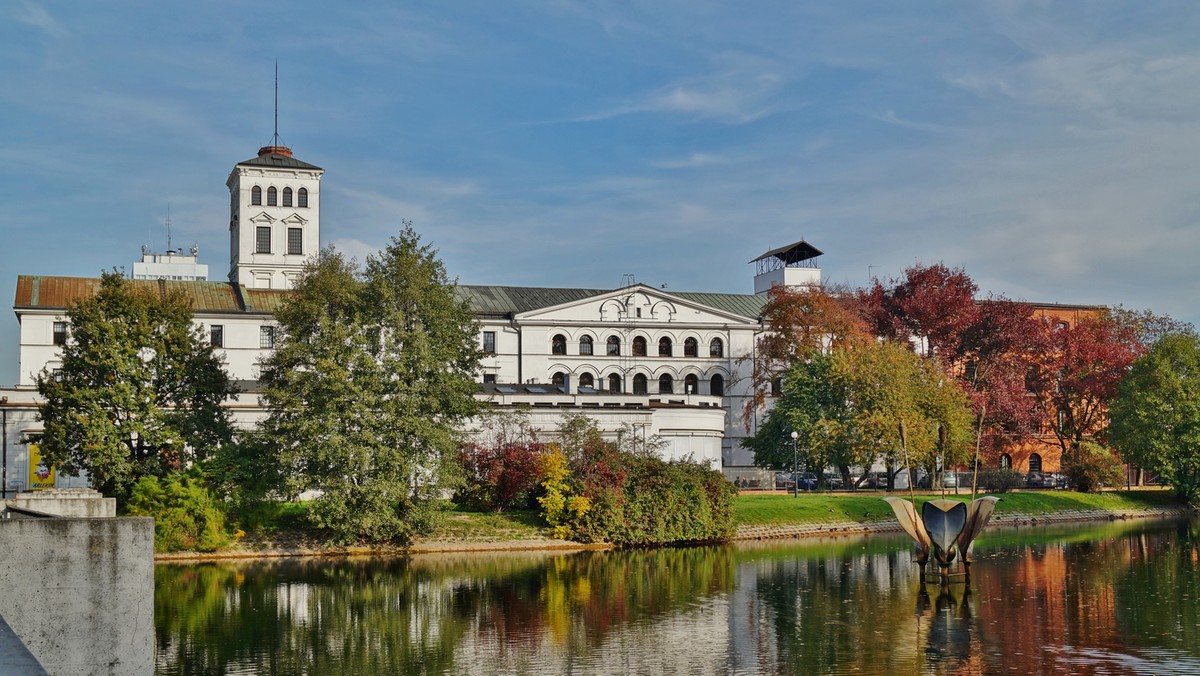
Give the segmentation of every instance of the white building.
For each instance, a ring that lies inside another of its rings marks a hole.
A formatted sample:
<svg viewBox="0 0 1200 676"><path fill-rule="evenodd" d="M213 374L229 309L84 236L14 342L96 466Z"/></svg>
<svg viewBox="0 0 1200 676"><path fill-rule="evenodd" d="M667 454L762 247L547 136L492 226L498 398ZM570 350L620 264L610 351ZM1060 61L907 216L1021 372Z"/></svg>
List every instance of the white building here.
<svg viewBox="0 0 1200 676"><path fill-rule="evenodd" d="M147 246L143 246L141 260L133 263L131 278L136 279L199 281L208 281L208 266L198 262L198 249L193 245L187 253L169 248L165 253L152 253Z"/></svg>
<svg viewBox="0 0 1200 676"><path fill-rule="evenodd" d="M820 283L820 270L810 264L821 252L803 241L767 252L756 259L755 294L672 292L637 284L612 290L486 286L459 286L480 321L480 343L487 355L481 364L479 396L499 407L527 408L536 427L555 429L566 411L588 413L610 437L629 429L646 437L661 436L671 457L689 455L723 469L729 477L756 475L752 455L739 444L749 432L741 422L741 411L749 395L747 362L762 328L759 316L768 289L775 284L798 286ZM162 293L183 292L194 306L195 318L223 359L231 379L240 382L245 393L230 405L237 423L248 427L264 414L255 393L259 362L274 346L273 315L304 266L320 249L320 168L296 159L289 148L267 145L253 158L237 164L226 182L230 192L230 266L227 282L175 279L165 274L135 281ZM20 374L17 388L0 392L0 409L17 417L4 429L10 474L28 475L27 434L36 431L34 386L36 374L60 364L62 347L71 336L63 311L72 300L96 293L100 279L19 275L14 308L20 327Z"/></svg>

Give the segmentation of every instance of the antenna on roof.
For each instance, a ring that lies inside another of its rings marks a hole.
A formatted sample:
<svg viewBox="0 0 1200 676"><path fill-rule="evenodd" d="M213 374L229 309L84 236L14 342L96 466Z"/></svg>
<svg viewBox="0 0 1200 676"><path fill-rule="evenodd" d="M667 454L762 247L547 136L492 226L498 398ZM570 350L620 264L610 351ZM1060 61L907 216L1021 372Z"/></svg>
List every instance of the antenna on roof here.
<svg viewBox="0 0 1200 676"><path fill-rule="evenodd" d="M275 67L274 100L274 132L272 146L279 146L278 123L278 60L276 60Z"/></svg>
<svg viewBox="0 0 1200 676"><path fill-rule="evenodd" d="M170 204L168 203L166 223L167 233L167 251L172 252L171 222L170 213Z"/></svg>

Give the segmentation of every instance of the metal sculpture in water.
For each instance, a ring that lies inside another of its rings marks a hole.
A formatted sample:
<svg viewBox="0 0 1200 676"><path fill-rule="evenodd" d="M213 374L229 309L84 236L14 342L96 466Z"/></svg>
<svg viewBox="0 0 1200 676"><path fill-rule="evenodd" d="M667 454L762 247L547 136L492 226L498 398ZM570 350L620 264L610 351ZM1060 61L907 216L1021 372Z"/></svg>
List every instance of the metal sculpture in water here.
<svg viewBox="0 0 1200 676"><path fill-rule="evenodd" d="M998 497L986 496L974 500L969 505L957 500L937 499L928 501L922 505L921 519L917 517L915 506L912 501L897 497L883 498L891 507L902 528L915 542L917 560L924 581L928 559L931 553L938 565L942 583L947 584L950 565L957 559L961 562L968 578L970 570L970 552L974 540L984 528L991 517Z"/></svg>

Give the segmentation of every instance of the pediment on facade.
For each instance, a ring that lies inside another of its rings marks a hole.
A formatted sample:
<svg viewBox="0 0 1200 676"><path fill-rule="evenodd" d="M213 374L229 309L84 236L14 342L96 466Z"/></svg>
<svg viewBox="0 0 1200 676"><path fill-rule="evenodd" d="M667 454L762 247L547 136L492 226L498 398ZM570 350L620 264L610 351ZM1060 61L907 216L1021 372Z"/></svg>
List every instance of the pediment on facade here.
<svg viewBox="0 0 1200 676"><path fill-rule="evenodd" d="M292 214L282 219L283 223L291 225L303 225L309 221L296 213L292 213Z"/></svg>
<svg viewBox="0 0 1200 676"><path fill-rule="evenodd" d="M516 319L555 322L631 322L641 324L669 323L708 324L756 324L755 320L723 310L701 304L646 285L636 285L570 302L517 314Z"/></svg>
<svg viewBox="0 0 1200 676"><path fill-rule="evenodd" d="M250 222L258 224L259 223L264 223L269 224L274 223L276 219L272 217L264 211L248 219Z"/></svg>

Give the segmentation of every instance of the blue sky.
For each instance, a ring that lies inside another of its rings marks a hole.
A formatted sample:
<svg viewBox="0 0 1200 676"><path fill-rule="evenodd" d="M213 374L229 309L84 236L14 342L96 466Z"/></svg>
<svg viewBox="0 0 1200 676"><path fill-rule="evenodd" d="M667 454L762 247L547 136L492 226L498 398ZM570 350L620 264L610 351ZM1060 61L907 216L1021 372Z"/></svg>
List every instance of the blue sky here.
<svg viewBox="0 0 1200 676"><path fill-rule="evenodd" d="M872 274L886 279L917 262L964 266L984 290L1026 300L1127 305L1200 321L1195 301L1200 140L1200 14L1193 3L1025 2L952 3L672 2L287 2L52 2L12 0L0 9L0 296L12 299L17 274L96 276L101 269L131 265L143 243L163 250L168 203L176 245L196 243L215 277L227 272L228 172L272 139L273 68L279 60L280 137L302 159L323 167L322 239L362 259L409 218L462 283L613 288L627 275L675 290L751 292L754 256L804 237L826 252L820 262L829 281L864 285ZM17 322L11 315L0 323L0 385L17 381Z"/></svg>

